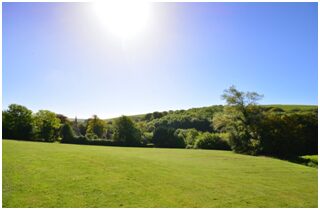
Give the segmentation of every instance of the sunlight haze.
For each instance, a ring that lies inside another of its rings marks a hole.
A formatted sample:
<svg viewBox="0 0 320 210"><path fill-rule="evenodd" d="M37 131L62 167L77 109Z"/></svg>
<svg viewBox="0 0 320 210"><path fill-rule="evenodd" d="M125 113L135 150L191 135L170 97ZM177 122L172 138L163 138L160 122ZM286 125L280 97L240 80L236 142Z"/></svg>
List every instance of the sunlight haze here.
<svg viewBox="0 0 320 210"><path fill-rule="evenodd" d="M221 97L223 90L233 85L243 91L255 91L265 95L261 104L317 104L317 57L317 3L170 3L160 2L156 3L123 1L112 3L89 3L85 2L53 3L3 3L3 110L13 103L24 105L35 112L40 109L47 109L70 117L87 118L95 114L102 118L110 118L122 115L140 114L156 111L164 111L223 104Z"/></svg>

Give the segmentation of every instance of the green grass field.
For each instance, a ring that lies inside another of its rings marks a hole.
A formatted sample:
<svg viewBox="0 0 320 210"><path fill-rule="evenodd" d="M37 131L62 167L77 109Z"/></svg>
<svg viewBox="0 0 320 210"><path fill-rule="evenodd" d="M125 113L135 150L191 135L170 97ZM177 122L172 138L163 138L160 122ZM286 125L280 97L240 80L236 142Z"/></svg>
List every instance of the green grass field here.
<svg viewBox="0 0 320 210"><path fill-rule="evenodd" d="M2 195L3 207L318 207L318 190L317 168L309 167L272 158L241 155L226 151L173 149L136 148L72 145L4 140L2 144L3 148L3 191Z"/></svg>

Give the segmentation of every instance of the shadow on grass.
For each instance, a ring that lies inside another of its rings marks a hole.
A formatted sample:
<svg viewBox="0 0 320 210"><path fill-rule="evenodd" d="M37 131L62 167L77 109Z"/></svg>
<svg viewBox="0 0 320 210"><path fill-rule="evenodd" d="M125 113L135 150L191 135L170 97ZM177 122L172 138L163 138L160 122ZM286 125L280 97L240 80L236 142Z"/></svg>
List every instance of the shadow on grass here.
<svg viewBox="0 0 320 210"><path fill-rule="evenodd" d="M284 160L295 163L308 166L311 167L318 168L318 161L316 160L311 159L303 157L293 157L289 158L285 158L281 159Z"/></svg>

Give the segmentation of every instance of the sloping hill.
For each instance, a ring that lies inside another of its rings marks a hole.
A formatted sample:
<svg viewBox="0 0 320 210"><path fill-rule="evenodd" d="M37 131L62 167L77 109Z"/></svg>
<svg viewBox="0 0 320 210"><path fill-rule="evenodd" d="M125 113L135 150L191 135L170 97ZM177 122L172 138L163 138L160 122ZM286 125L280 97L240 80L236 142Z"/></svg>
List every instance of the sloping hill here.
<svg viewBox="0 0 320 210"><path fill-rule="evenodd" d="M223 106L221 105L211 105L213 106L200 107L196 108L192 108L185 110L177 110L173 111L173 110L161 112L154 111L160 113L164 113L164 115L168 115L183 113L191 113L196 116L198 112L202 117L209 117L211 118L214 112L222 110ZM283 109L285 111L300 111L313 110L318 108L318 106L316 105L288 105L276 104L272 104L270 105L261 105L262 107L277 108ZM129 117L135 121L141 121L145 120L146 115L149 114L153 114L151 113L143 113L145 114L130 115ZM111 121L116 119L119 117L114 117L116 118L112 118L104 119L107 121ZM81 119L77 118L78 122L83 122L87 119ZM69 118L69 120L73 121L75 119L73 118Z"/></svg>

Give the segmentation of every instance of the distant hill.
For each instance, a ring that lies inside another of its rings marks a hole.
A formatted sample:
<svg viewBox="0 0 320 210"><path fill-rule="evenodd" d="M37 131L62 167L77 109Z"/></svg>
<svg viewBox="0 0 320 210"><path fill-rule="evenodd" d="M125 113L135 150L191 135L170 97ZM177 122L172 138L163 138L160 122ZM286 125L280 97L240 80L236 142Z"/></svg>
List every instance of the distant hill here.
<svg viewBox="0 0 320 210"><path fill-rule="evenodd" d="M280 108L284 110L285 111L292 111L305 110L303 111L308 110L316 109L319 107L316 105L284 105L278 104L274 104L272 105L262 105L260 106L267 107L271 107Z"/></svg>
<svg viewBox="0 0 320 210"><path fill-rule="evenodd" d="M278 108L282 109L285 111L304 111L316 109L319 107L316 105L294 105L276 104L272 104L268 105L259 105L263 107ZM195 108L191 108L186 110L178 110L172 111L172 113L191 112L196 112L204 114L206 113L212 116L213 112L217 111L217 107L219 107L221 110L223 107L223 105L213 105L211 106ZM136 115L130 115L129 117L134 120L139 120L143 119L146 115L147 114L140 114ZM117 117L115 118L110 118L105 120L113 120L119 118ZM166 111L169 113L170 115L170 111Z"/></svg>
<svg viewBox="0 0 320 210"><path fill-rule="evenodd" d="M156 112L142 114L134 115L129 115L130 118L135 121L141 121L145 120L146 115L156 113L161 113L163 114L160 118L164 117L162 116L181 115L183 112L184 116L189 114L194 117L208 118L212 118L213 113L217 112L218 111L222 111L223 107L223 105L213 105L211 106L195 108L191 108L186 110L173 110L160 112L154 111ZM260 105L260 106L268 108L279 108L286 112L303 111L313 110L318 108L318 106L316 105L295 105L275 104L271 104L269 105ZM112 118L104 119L107 121L112 121L118 118L119 117L114 117L116 118ZM80 123L85 121L87 119L77 119ZM74 118L69 120L74 121Z"/></svg>

